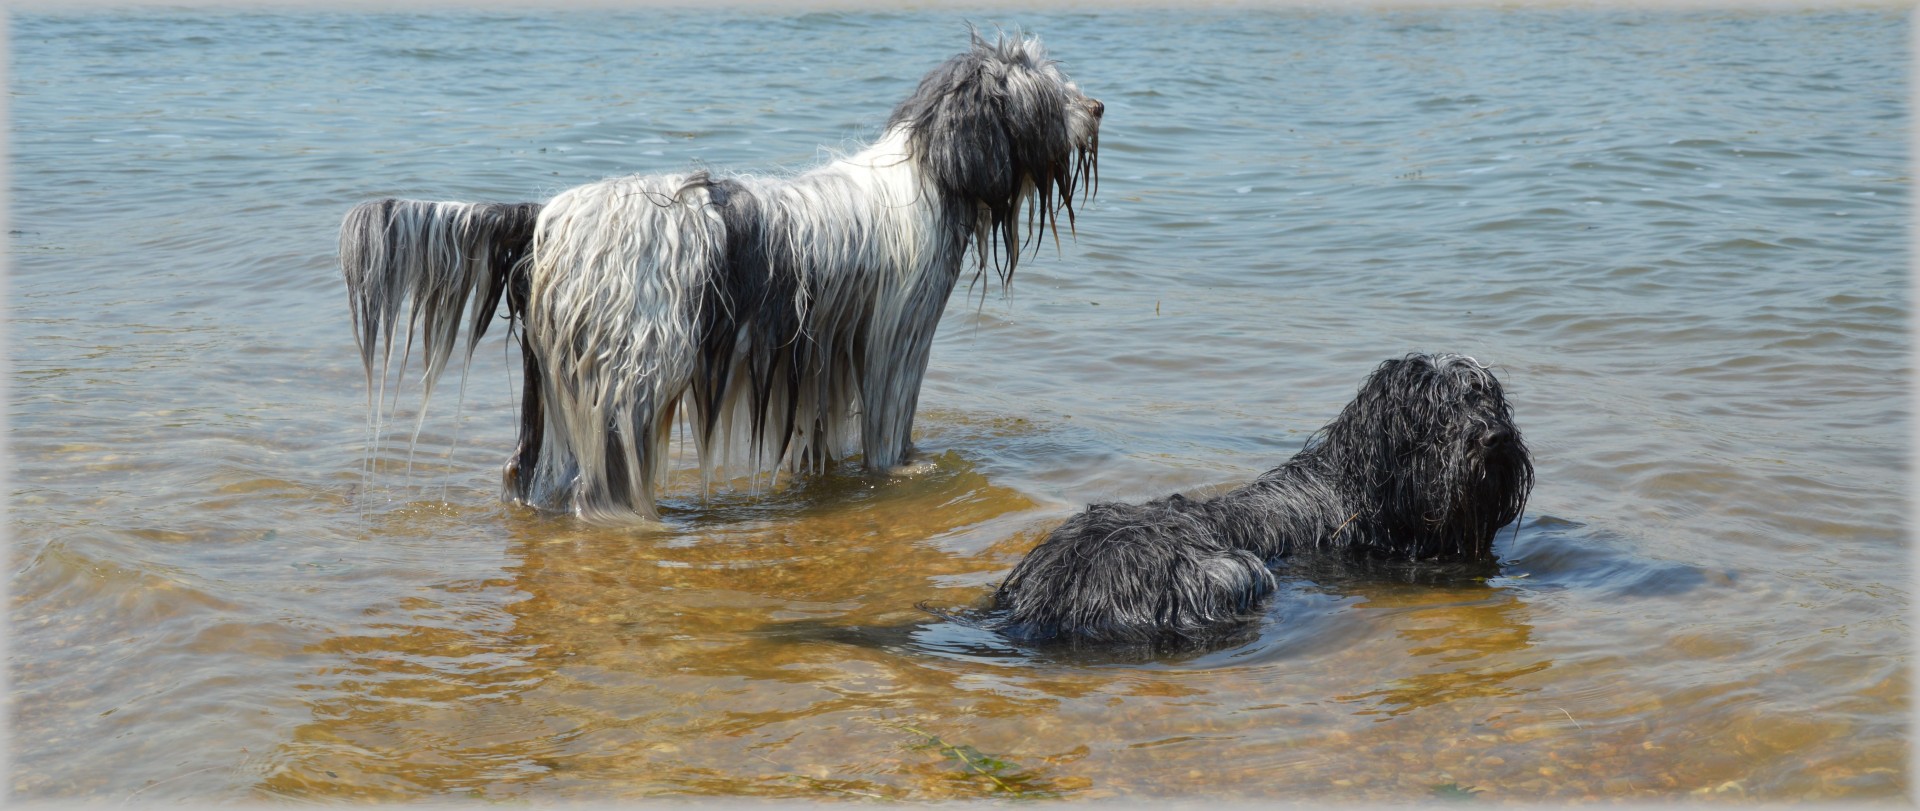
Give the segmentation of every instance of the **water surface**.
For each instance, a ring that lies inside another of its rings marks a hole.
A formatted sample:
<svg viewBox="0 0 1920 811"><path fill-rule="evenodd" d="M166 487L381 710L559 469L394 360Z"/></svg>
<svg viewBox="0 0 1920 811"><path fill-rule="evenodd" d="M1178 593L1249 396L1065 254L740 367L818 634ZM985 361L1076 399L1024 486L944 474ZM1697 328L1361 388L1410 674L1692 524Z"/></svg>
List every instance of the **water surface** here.
<svg viewBox="0 0 1920 811"><path fill-rule="evenodd" d="M399 439L363 479L363 385L335 259L334 228L349 205L373 196L529 201L612 174L709 168L800 169L868 137L924 71L965 44L960 13L107 13L14 15L11 30L11 797L103 801L740 796L925 800L1016 796L1567 800L1892 798L1910 792L1908 475L1909 21L1898 12L1246 12L1138 10L969 15L1040 32L1082 87L1107 104L1101 191L1074 238L1023 263L1010 292L961 286L940 331L915 437L936 471L889 482L842 469L772 491L701 494L681 475L662 531L605 531L499 504L493 496L513 431L517 361L496 333L478 353L458 418L444 388L410 471ZM1158 658L1026 650L915 607L972 605L1051 527L1085 502L1232 486L1292 455L1381 359L1414 351L1461 351L1497 365L1536 460L1540 485L1493 578L1296 570L1251 636L1221 650Z"/></svg>

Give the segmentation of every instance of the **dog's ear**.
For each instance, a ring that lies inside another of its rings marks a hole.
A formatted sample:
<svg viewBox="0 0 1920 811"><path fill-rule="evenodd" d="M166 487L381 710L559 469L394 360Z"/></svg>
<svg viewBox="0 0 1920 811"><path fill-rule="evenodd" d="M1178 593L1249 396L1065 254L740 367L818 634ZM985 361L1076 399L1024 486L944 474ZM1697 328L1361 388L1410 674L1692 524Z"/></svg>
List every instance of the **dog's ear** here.
<svg viewBox="0 0 1920 811"><path fill-rule="evenodd" d="M1051 179L1056 164L1073 149L1069 113L1071 87L1035 40L1012 36L988 43L975 32L971 49L948 60L925 77L915 93L896 109L889 124L910 124L916 155L947 191L995 208L1009 207L1027 182Z"/></svg>
<svg viewBox="0 0 1920 811"><path fill-rule="evenodd" d="M1020 181L1013 163L1015 153L1007 124L1006 65L991 57L992 47L976 39L976 47L947 61L925 77L916 92L896 109L892 122L910 125L913 152L933 181L949 195L1003 210L1010 207Z"/></svg>
<svg viewBox="0 0 1920 811"><path fill-rule="evenodd" d="M1071 215L1069 196L1074 185L1073 138L1069 108L1075 91L1044 54L1038 41L1014 36L987 42L975 33L972 49L948 60L925 77L914 94L896 109L889 124L909 126L909 150L928 178L949 200L986 209L981 248L1002 258L993 262L1008 279L1020 259L1022 198L1032 191L1036 210L1025 213L1044 226L1058 198ZM983 244L991 234L994 245ZM980 256L983 267L990 256Z"/></svg>

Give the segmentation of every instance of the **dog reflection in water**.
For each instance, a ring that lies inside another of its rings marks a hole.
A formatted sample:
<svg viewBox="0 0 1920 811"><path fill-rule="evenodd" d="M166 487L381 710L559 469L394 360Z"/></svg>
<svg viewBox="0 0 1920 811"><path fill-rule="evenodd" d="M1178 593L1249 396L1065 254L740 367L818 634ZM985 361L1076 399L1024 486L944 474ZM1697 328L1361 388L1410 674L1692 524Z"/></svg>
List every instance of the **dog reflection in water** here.
<svg viewBox="0 0 1920 811"><path fill-rule="evenodd" d="M993 594L994 628L1013 639L1032 642L1117 643L1203 643L1236 634L1277 587L1269 566L1288 556L1317 552L1355 557L1442 562L1490 562L1495 532L1519 518L1533 483L1532 465L1498 380L1486 366L1464 355L1413 355L1382 362L1336 419L1316 432L1297 456L1244 486L1207 501L1173 495L1143 504L1095 503L1056 529L1021 561Z"/></svg>

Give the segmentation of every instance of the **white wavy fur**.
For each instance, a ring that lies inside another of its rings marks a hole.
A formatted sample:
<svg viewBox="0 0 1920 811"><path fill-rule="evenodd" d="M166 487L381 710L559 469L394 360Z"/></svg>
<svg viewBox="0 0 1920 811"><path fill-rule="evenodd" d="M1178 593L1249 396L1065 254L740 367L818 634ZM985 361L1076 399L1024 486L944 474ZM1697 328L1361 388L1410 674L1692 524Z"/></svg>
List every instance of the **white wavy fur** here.
<svg viewBox="0 0 1920 811"><path fill-rule="evenodd" d="M626 502L643 505L664 475L673 418L698 366L695 330L704 317L696 296L702 270L721 262L725 229L703 186L688 186L688 174L616 178L567 190L547 204L536 227L527 328L534 334L573 337L541 344L539 361L547 372L548 436L530 501L542 505L571 490L573 512L584 517L623 518L617 503L600 503L614 483L602 480L609 452L621 453L624 470L642 472L626 480ZM808 330L818 344L817 361L831 365L861 349L848 339L862 336L865 350L857 365L874 380L827 374L800 397L800 422L829 432L798 448L793 464L814 467L848 446L844 433L858 417L864 453L877 460L902 460L938 314L957 277L928 259L936 254L933 202L904 150L904 132L894 131L868 149L793 178L741 178L777 212L785 243L811 255L791 257L792 265L821 277L800 279L800 291L816 290ZM736 438L735 417L745 418L744 387L737 385L719 417L719 439ZM698 453L709 475L731 449L702 447ZM770 470L763 448L749 448L749 470ZM633 426L608 447L605 425ZM844 234L863 230L874 238L849 243ZM735 350L743 362L751 347Z"/></svg>

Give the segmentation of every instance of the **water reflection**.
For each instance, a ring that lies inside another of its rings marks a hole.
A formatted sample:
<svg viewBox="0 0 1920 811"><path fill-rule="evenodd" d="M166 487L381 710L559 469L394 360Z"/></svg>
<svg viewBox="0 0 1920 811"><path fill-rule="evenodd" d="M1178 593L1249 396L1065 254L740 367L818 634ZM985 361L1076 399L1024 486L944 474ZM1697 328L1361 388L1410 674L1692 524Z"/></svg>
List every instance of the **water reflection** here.
<svg viewBox="0 0 1920 811"><path fill-rule="evenodd" d="M992 558L958 553L941 540L968 533L1006 534L1032 502L986 482L962 459L948 455L935 473L907 482L879 482L856 474L827 476L760 499L721 497L674 532L605 531L531 514L514 515L508 525L514 564L498 580L446 584L392 608L395 618L325 642L310 650L330 663L312 683L314 716L279 753L282 766L259 786L267 794L383 798L470 793L488 797L516 795L528 785L591 780L595 792L866 793L902 790L844 776L878 770L992 792L1051 792L1043 776L916 726L916 712L966 694L974 712L1011 716L1043 711L1047 702L992 690L971 691L957 672L926 667L897 652L908 640L876 645L857 630L923 616L912 605L926 596L978 591L977 582L998 566ZM791 519L774 525L758 514L782 508Z"/></svg>
<svg viewBox="0 0 1920 811"><path fill-rule="evenodd" d="M1471 699L1514 698L1535 688L1510 685L1517 678L1551 668L1551 660L1515 656L1532 645L1527 605L1510 591L1487 589L1483 599L1462 601L1460 592L1396 590L1371 593L1355 607L1357 611L1382 610L1396 612L1396 636L1405 643L1410 662L1426 669L1359 693L1337 696L1333 700L1363 705L1355 714L1396 716L1443 703Z"/></svg>
<svg viewBox="0 0 1920 811"><path fill-rule="evenodd" d="M1342 723L1309 706L1350 706L1349 716L1393 718L1452 702L1521 696L1513 681L1551 664L1523 656L1532 641L1527 605L1513 590L1487 586L1485 571L1427 572L1426 583L1406 570L1298 563L1268 614L1242 638L1208 652L1054 651L1022 648L966 622L919 611L915 602L973 603L1008 565L1007 555L957 553L956 548L1038 542L1027 500L978 478L961 459L947 459L943 472L895 488L837 476L787 495L795 520L775 525L753 516L754 505L720 506L676 532L617 532L523 513L508 519L513 564L499 578L438 586L309 651L328 663L309 684L314 719L291 736L257 790L267 795L395 799L466 794L499 800L529 792L618 796L667 793L914 798L1053 796L1124 784L1136 751L1170 763L1204 741L1245 739L1246 746L1291 749L1318 733L1271 726L1274 711ZM1087 745L1087 722L1128 748L1098 759ZM1192 707L1245 708L1237 712L1193 712Z"/></svg>
<svg viewBox="0 0 1920 811"><path fill-rule="evenodd" d="M1248 636L1214 650L1174 653L1055 651L1016 646L970 623L917 609L916 604L973 606L1054 521L1017 492L994 485L961 456L945 454L935 474L901 482L835 473L775 492L688 500L667 531L612 531L498 507L474 513L406 508L377 518L370 537L431 537L453 525L499 528L508 561L489 575L436 583L366 612L358 624L301 652L318 665L302 686L313 716L271 754L256 793L282 798L633 797L679 794L908 800L1203 793L1226 784L1238 795L1311 785L1350 799L1409 798L1444 790L1530 796L1667 792L1730 772L1729 759L1706 752L1677 766L1670 745L1640 746L1661 735L1666 697L1613 684L1618 655L1587 652L1566 637L1540 653L1536 602L1572 592L1619 596L1615 586L1684 580L1662 574L1677 565L1624 556L1570 522L1536 517L1502 547L1504 567L1439 567L1297 558L1283 571L1283 587ZM1688 704L1737 710L1755 682L1698 686ZM1239 752L1231 771L1212 783L1220 745ZM1828 740L1824 726L1792 740Z"/></svg>

